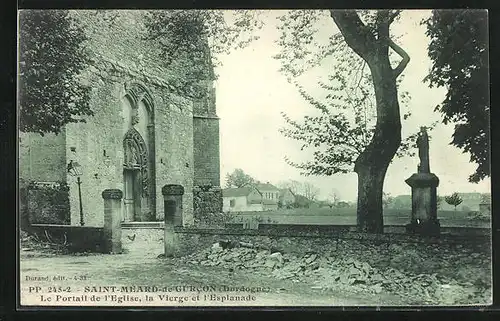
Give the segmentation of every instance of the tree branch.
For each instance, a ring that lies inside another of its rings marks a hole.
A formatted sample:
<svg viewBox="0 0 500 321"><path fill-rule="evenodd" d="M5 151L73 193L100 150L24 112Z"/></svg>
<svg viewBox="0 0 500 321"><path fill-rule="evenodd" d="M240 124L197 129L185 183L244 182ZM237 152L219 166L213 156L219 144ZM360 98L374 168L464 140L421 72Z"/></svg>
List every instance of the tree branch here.
<svg viewBox="0 0 500 321"><path fill-rule="evenodd" d="M384 45L384 49L387 48L387 44L384 42L380 42L386 40L384 39L389 39L389 29L390 23L389 10L378 10L376 18L376 24L378 40L379 40L379 44L383 44Z"/></svg>
<svg viewBox="0 0 500 321"><path fill-rule="evenodd" d="M410 60L410 57L404 49L399 46L390 39L389 40L389 46L398 54L402 57L402 59L399 64L394 70L393 68L394 77L396 78L403 72Z"/></svg>
<svg viewBox="0 0 500 321"><path fill-rule="evenodd" d="M375 39L369 28L362 22L355 10L330 10L330 14L343 36L348 46L356 52L359 56L365 60L370 59Z"/></svg>
<svg viewBox="0 0 500 321"><path fill-rule="evenodd" d="M388 22L389 20L389 25L393 23L391 22L394 22L395 18L401 13L401 10L396 10L392 11L389 15L388 20L389 18Z"/></svg>

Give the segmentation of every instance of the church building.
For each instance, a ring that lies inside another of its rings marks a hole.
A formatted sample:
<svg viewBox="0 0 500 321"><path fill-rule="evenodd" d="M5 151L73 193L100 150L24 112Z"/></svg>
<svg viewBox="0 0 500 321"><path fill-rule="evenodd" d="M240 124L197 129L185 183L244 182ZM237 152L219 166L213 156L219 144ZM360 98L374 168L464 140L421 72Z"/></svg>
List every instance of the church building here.
<svg viewBox="0 0 500 321"><path fill-rule="evenodd" d="M92 87L90 104L95 116L86 118L84 122L67 124L59 135L51 134L20 133L19 152L19 175L23 181L45 183L66 182L69 187L70 224L80 225L80 202L78 190L78 178L81 182L81 202L85 226L103 226L103 201L101 194L103 190L112 188L123 190L122 217L123 222L138 221L163 221L163 199L161 188L166 184L179 184L184 187L183 208L185 225L193 224L193 191L199 186L209 186L220 189L219 132L219 119L216 114L214 82L206 82L206 95L201 99L189 98L177 89L175 79L182 77L183 59L177 59L167 69L163 63L156 43L145 39L144 11L115 11L112 20L107 12L85 11L78 10L71 13L84 25L92 55L92 62L82 74L80 80ZM72 175L71 168L76 164L79 168L80 176Z"/></svg>

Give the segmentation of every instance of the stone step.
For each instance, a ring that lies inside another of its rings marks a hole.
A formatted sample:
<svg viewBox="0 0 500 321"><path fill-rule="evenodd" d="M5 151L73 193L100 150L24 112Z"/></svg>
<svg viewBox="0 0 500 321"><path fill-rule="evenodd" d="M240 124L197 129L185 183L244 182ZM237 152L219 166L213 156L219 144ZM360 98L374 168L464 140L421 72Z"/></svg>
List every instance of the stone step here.
<svg viewBox="0 0 500 321"><path fill-rule="evenodd" d="M164 227L164 222L122 222L121 225L122 229L138 229L136 228L143 229L163 229Z"/></svg>

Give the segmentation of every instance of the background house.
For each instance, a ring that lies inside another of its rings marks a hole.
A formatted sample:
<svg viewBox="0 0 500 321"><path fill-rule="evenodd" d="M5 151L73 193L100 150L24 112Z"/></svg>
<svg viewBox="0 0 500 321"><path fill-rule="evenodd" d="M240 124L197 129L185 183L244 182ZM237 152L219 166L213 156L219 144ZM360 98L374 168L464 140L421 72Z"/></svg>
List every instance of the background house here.
<svg viewBox="0 0 500 321"><path fill-rule="evenodd" d="M262 202L262 196L258 190L251 186L236 188L227 188L222 191L223 199L223 212L233 212L256 211L262 211L263 209L261 202Z"/></svg>
<svg viewBox="0 0 500 321"><path fill-rule="evenodd" d="M260 192L262 196L262 200L263 210L277 210L278 208L278 203L280 194L280 190L275 186L268 182L266 183L257 183L252 185Z"/></svg>
<svg viewBox="0 0 500 321"><path fill-rule="evenodd" d="M280 193L279 189L273 185L268 183L263 184L261 183L255 183L257 184L248 185L244 187L236 188L228 188L223 190L223 211L228 212L262 211L273 210L277 210Z"/></svg>

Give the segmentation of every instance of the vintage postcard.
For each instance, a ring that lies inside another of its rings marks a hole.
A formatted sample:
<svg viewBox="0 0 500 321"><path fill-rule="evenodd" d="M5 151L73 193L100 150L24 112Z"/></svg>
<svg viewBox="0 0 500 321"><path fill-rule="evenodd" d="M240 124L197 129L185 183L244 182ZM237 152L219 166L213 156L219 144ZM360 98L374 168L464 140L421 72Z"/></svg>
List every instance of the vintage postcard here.
<svg viewBox="0 0 500 321"><path fill-rule="evenodd" d="M19 308L71 307L390 306L484 306L492 304L492 289L488 16L487 10L18 10L19 209Z"/></svg>

